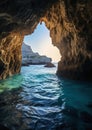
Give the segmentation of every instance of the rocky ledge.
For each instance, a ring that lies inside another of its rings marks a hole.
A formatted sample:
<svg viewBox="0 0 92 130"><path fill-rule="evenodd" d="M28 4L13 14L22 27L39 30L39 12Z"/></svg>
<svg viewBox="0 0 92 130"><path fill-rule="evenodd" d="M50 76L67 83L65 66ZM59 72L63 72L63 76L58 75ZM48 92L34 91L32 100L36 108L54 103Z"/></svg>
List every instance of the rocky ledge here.
<svg viewBox="0 0 92 130"><path fill-rule="evenodd" d="M22 66L31 65L29 64L34 65L43 64L47 64L51 62L52 60L53 59L46 57L48 56L42 56L38 54L40 53L34 53L31 48L31 46L26 45L28 44L23 43L22 48Z"/></svg>

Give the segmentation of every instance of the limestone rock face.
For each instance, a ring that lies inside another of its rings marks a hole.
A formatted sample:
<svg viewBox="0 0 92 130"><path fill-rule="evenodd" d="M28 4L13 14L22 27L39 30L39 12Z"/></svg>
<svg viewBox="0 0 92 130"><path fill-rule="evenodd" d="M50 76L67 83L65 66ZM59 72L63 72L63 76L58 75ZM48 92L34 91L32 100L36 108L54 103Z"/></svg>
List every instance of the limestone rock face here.
<svg viewBox="0 0 92 130"><path fill-rule="evenodd" d="M7 77L5 76L10 76L12 75L20 72L21 62L20 62L22 57L21 54L21 47L23 39L21 35L18 33L16 34L12 34L8 35L0 40L0 79L3 79Z"/></svg>
<svg viewBox="0 0 92 130"><path fill-rule="evenodd" d="M35 64L46 64L51 62L52 60L52 59L45 56L41 56L37 53L34 53L31 48L31 47L27 45L24 43L23 42L22 49L22 65L26 65Z"/></svg>
<svg viewBox="0 0 92 130"><path fill-rule="evenodd" d="M50 31L50 35L52 39L52 44L53 44L59 48L62 57L60 62L59 63L58 67L57 74L63 76L70 78L77 79L91 79L92 81L92 0L44 0L46 1L40 0L12 0L4 0L0 2L0 77L1 79L13 74L17 73L20 71L21 61L21 50L22 42L24 35L31 34L39 23L43 21L44 21L47 27Z"/></svg>
<svg viewBox="0 0 92 130"><path fill-rule="evenodd" d="M80 2L77 0L73 2L74 1L68 0L64 0L66 1L60 1L52 6L48 12L47 10L46 16L42 19L45 21L46 25L50 31L50 34L52 39L52 43L56 46L57 46L60 51L62 57L61 60L58 65L58 69L57 74L61 76L64 76L68 78L75 79L83 79L81 80L88 79L92 79L92 38L92 17L90 13L92 10L90 7L91 4L92 6L92 2L90 1L84 1L86 2L80 1Z"/></svg>

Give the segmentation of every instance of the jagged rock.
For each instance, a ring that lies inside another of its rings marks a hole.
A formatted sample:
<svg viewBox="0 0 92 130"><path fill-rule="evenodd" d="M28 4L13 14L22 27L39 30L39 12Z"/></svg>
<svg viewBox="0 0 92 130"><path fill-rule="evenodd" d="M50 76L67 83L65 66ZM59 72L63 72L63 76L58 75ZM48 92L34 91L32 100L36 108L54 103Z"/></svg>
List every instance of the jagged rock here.
<svg viewBox="0 0 92 130"><path fill-rule="evenodd" d="M54 67L56 66L52 63L48 63L43 67L50 67L48 68Z"/></svg>
<svg viewBox="0 0 92 130"><path fill-rule="evenodd" d="M22 49L22 65L26 65L35 64L33 65L37 64L35 65L40 64L44 64L48 63L52 61L52 59L45 56L41 56L37 53L34 53L31 48L31 47L27 45L24 43L23 42Z"/></svg>
<svg viewBox="0 0 92 130"><path fill-rule="evenodd" d="M8 76L20 72L21 64L21 48L24 36L25 35L33 33L33 32L37 25L43 21L44 21L47 27L50 31L50 35L52 39L52 44L53 44L58 47L59 50L62 57L60 62L59 63L57 73L58 75L63 76L74 79L80 79L85 80L83 79L88 79L92 80L92 0L74 0L76 1L70 0L44 0L46 1L40 0L12 0L2 0L4 1L0 1L0 79L6 78Z"/></svg>

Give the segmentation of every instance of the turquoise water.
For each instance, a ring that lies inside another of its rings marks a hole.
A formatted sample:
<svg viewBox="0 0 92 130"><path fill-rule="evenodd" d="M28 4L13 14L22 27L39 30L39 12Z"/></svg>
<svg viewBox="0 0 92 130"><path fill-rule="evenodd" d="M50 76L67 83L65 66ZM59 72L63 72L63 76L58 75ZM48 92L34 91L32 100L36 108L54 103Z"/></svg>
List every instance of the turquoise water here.
<svg viewBox="0 0 92 130"><path fill-rule="evenodd" d="M11 130L92 130L92 83L84 82L79 82L71 80L67 80L62 78L58 78L56 74L56 67L54 68L46 68L42 65L30 65L32 66L22 67L20 75L16 75L0 82L0 125L1 123L4 127L5 126Z"/></svg>

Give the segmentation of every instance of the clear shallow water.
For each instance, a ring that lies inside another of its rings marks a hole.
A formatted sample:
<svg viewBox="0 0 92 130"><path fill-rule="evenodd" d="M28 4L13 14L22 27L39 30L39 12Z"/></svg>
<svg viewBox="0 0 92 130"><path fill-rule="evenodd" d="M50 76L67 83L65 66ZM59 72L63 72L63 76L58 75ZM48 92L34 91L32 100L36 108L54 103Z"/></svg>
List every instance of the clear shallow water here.
<svg viewBox="0 0 92 130"><path fill-rule="evenodd" d="M21 72L21 74L17 75L14 76L2 81L0 81L0 124L1 124L7 127L11 130L92 130L92 83L82 82L78 82L70 80L67 80L62 78L60 79L55 75L56 71L56 67L54 68L44 68L43 65L35 65L37 66L31 65L33 66L26 67L22 67Z"/></svg>

